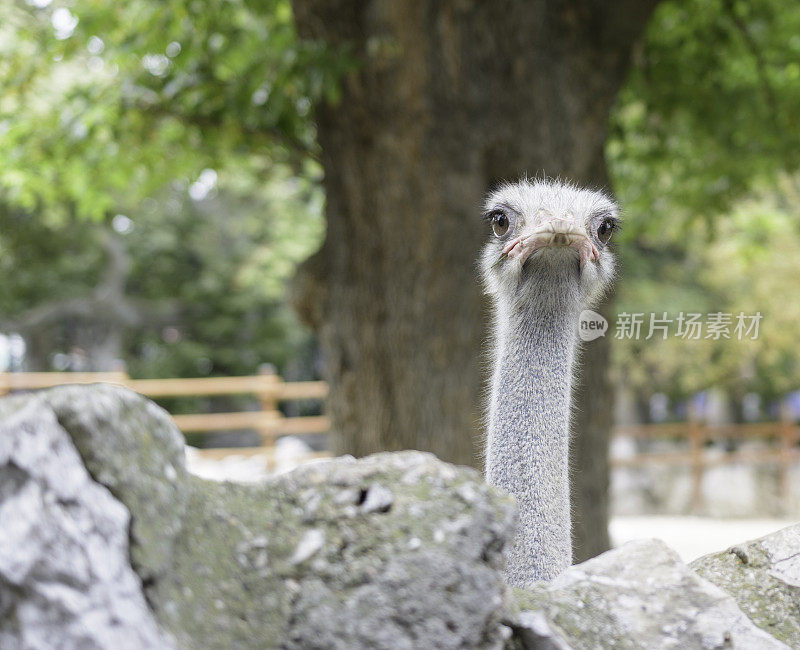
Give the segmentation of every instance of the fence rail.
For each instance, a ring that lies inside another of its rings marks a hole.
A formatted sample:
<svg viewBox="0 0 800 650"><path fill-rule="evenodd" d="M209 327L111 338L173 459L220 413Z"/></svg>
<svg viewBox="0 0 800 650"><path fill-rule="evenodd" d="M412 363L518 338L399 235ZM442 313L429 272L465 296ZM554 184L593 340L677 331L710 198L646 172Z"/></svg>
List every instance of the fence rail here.
<svg viewBox="0 0 800 650"><path fill-rule="evenodd" d="M777 466L778 498L785 504L790 491L789 473L792 465L800 462L800 427L784 413L778 422L709 425L692 419L687 422L617 426L611 434L615 437L625 437L642 440L675 439L689 442L687 451L639 453L627 458L611 458L611 468L641 467L655 464L685 466L691 469L691 509L697 512L703 511L704 500L702 487L705 471L711 467L733 464L769 464ZM742 440L774 441L770 448L728 451L718 455L711 455L706 448L707 443L731 440Z"/></svg>
<svg viewBox="0 0 800 650"><path fill-rule="evenodd" d="M12 391L41 389L66 384L86 384L102 382L123 386L151 398L181 397L217 395L255 395L259 404L259 410L223 413L200 413L171 415L178 428L185 433L219 431L256 430L261 436L261 446L206 449L199 450L204 457L218 458L235 453L245 455L264 454L269 462L274 456L274 445L276 437L292 434L325 433L331 428L327 416L307 416L285 417L278 408L280 402L311 399L323 400L329 392L325 381L285 382L279 375L266 373L253 376L150 379L132 379L124 372L28 372L23 373L0 373L0 396ZM314 453L309 457L318 457L326 454Z"/></svg>

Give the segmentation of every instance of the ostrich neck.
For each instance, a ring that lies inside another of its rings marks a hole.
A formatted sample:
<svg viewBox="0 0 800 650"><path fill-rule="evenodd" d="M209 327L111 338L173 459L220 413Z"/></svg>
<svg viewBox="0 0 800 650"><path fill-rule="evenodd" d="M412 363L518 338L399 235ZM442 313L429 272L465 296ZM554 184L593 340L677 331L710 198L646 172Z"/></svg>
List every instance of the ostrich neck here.
<svg viewBox="0 0 800 650"><path fill-rule="evenodd" d="M577 343L576 326L579 310L561 303L549 308L531 307L497 315L496 331L502 333L498 341L490 402L486 465L487 481L513 495L519 507L519 521L516 537L508 557L507 575L510 585L523 587L537 580L550 580L571 564L571 530L568 465L570 403L573 365Z"/></svg>

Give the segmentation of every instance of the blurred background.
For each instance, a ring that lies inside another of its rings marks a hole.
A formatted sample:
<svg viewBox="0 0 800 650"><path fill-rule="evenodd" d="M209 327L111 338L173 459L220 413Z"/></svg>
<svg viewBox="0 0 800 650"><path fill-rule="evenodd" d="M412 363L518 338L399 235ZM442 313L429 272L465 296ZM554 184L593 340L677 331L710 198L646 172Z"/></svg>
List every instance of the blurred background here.
<svg viewBox="0 0 800 650"><path fill-rule="evenodd" d="M250 481L315 455L416 448L433 451L446 460L479 466L486 321L473 264L484 233L477 217L484 192L501 179L545 173L609 189L623 205L625 225L616 245L622 268L615 293L599 310L611 322L607 335L585 347L574 445L577 558L587 557L635 536L663 536L688 559L800 516L800 298L800 4L789 0L473 2L469 0L409 3L305 0L130 0L0 0L0 390L28 389L69 379L30 373L100 373L151 396L176 416L223 413L223 418L178 421L193 448L225 447L226 453L190 452L197 473ZM706 328L696 337L681 335L677 316L699 313ZM135 380L239 377L250 382L147 384ZM738 336L736 315L760 315L758 333ZM709 335L709 313L732 316L726 334ZM628 336L620 325L623 315L642 314L641 336ZM652 318L670 321L666 334L649 332Z"/></svg>

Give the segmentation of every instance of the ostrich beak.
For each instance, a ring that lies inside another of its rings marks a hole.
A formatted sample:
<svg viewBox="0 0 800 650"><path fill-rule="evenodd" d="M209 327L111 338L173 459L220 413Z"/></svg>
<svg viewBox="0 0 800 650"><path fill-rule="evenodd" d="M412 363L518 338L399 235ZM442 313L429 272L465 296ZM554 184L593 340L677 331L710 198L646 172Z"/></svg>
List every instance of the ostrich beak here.
<svg viewBox="0 0 800 650"><path fill-rule="evenodd" d="M512 259L519 259L520 264L524 263L534 251L548 247L558 247L571 248L579 253L581 270L588 261L598 261L600 252L588 236L584 228L571 220L556 218L542 223L534 232L521 235L507 242L503 249L503 256Z"/></svg>

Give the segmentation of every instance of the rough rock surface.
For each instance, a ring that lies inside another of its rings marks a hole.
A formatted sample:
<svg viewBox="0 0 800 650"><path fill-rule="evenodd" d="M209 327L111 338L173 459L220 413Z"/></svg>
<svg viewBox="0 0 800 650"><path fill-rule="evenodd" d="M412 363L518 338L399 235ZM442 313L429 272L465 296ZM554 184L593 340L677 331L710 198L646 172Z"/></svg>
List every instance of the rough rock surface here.
<svg viewBox="0 0 800 650"><path fill-rule="evenodd" d="M171 550L181 530L188 499L187 481L188 475L185 466L184 437L161 408L133 392L99 384L89 389L84 386L65 386L38 394L51 408L79 451L87 468L96 481L107 487L134 515L130 528L132 564L142 579L147 582L162 574L171 564Z"/></svg>
<svg viewBox="0 0 800 650"><path fill-rule="evenodd" d="M515 517L512 500L487 486L473 470L457 468L419 452L380 454L358 461L348 458L306 466L259 484L213 483L187 474L181 437L165 412L135 393L107 386L67 387L0 400L0 648L280 648L284 649L545 648L800 648L800 526L698 560L691 569L659 541L635 542L568 570L553 582L511 594L501 580L503 549L513 533Z"/></svg>
<svg viewBox="0 0 800 650"><path fill-rule="evenodd" d="M733 598L709 582L697 576L675 553L658 540L644 540L630 543L569 569L549 584L542 584L525 591L516 591L521 610L512 624L515 630L515 642L518 648L575 648L656 649L663 648L700 649L735 648L769 650L788 647L758 628L739 608Z"/></svg>
<svg viewBox="0 0 800 650"><path fill-rule="evenodd" d="M800 648L800 525L794 525L757 540L735 546L724 552L703 556L690 565L699 575L720 587L732 596L747 615L762 629L794 648Z"/></svg>
<svg viewBox="0 0 800 650"><path fill-rule="evenodd" d="M128 649L172 647L166 636L161 634L143 595L141 582L130 566L128 543L129 511L89 475L73 443L44 400L35 397L23 400L3 401L0 405L0 648L11 650L18 648L111 648Z"/></svg>
<svg viewBox="0 0 800 650"><path fill-rule="evenodd" d="M500 622L507 614L506 590L501 577L502 548L514 528L514 503L482 483L476 471L444 464L427 453L380 454L361 461L346 458L305 467L259 485L213 483L186 475L181 439L165 412L129 391L105 386L75 386L3 400L6 425L24 439L30 426L18 424L23 411L41 412L68 443L71 436L91 475L131 511L130 555L155 618L181 648L500 648L508 631ZM3 612L37 609L38 604L22 592L2 591ZM103 487L92 484L106 495L118 519L114 534L124 542L127 521L124 512ZM57 484L62 477L56 459L45 470ZM165 647L151 638L136 647ZM3 484L11 482L16 474L12 469L3 473ZM11 616L0 619L0 630L7 633ZM18 562L14 549L9 549L9 561ZM28 532L19 530L16 539L24 539ZM109 642L104 648L126 647Z"/></svg>

